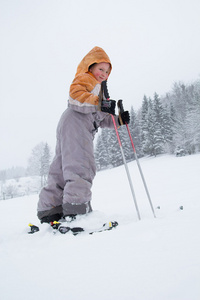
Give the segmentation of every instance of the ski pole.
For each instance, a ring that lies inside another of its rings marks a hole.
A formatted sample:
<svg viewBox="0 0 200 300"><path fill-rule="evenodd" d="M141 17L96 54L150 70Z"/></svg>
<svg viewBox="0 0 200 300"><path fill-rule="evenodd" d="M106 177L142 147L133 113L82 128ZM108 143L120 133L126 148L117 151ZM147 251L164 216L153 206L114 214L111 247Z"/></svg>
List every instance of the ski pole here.
<svg viewBox="0 0 200 300"><path fill-rule="evenodd" d="M123 160L123 161L127 175L129 183L133 198L136 210L138 217L139 220L141 220L140 213L138 207L136 198L131 179L130 174L126 161L122 145L117 128L116 122L114 117L115 116L111 115L114 126L118 141L122 156ZM106 99L109 100L110 98L107 88L106 81L103 81L102 84L102 86L104 93Z"/></svg>
<svg viewBox="0 0 200 300"><path fill-rule="evenodd" d="M126 125L127 130L129 135L133 150L134 154L138 167L140 173L145 189L149 202L151 208L154 216L156 218L155 212L153 206L149 192L147 186L142 170L138 159L136 151L130 131L129 127L127 123L125 123ZM121 113L123 113L124 109L123 107L122 100L118 100L118 103L117 103L119 111L119 118L122 125L123 123L121 117Z"/></svg>

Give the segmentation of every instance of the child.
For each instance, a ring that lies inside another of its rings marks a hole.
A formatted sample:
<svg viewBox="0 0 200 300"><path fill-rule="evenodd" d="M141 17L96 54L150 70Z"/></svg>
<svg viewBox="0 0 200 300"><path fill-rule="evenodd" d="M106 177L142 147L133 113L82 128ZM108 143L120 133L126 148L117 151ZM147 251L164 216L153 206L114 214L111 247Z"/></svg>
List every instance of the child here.
<svg viewBox="0 0 200 300"><path fill-rule="evenodd" d="M99 95L101 87L101 82L107 80L112 68L112 66L109 58L102 48L98 47L94 47L83 59L78 66L76 75L70 87L68 108L63 113L57 127L57 140L55 156L49 170L48 183L41 191L38 204L38 218L43 222L57 221L62 217L69 217L72 219L79 214L86 214L92 211L91 202L91 191L92 183L96 173L93 145L93 139L98 127L102 127L114 128L112 119L110 114L115 115L115 100L102 100L100 106ZM127 111L122 114L122 119L124 124L129 122L129 114ZM118 120L118 116L114 116L117 125L120 126Z"/></svg>

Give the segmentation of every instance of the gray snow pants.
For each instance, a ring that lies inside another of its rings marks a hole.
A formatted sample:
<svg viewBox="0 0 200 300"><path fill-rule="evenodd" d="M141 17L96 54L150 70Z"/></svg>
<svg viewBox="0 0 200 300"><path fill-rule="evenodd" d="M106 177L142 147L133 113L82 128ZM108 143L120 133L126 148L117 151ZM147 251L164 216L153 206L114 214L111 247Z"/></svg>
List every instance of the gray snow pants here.
<svg viewBox="0 0 200 300"><path fill-rule="evenodd" d="M72 214L84 214L93 210L92 209L90 204L91 198L91 190L92 184L96 171L93 147L94 131L94 113L83 114L68 108L62 115L57 128L57 140L55 157L50 167L47 186L42 189L39 196L38 209L37 207L39 219L59 213L65 216Z"/></svg>

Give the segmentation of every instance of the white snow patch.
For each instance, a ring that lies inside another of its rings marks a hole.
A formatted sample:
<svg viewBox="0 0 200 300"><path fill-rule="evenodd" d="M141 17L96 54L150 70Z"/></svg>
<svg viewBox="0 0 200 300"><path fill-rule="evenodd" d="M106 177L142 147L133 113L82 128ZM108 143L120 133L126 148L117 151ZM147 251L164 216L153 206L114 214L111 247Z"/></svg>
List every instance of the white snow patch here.
<svg viewBox="0 0 200 300"><path fill-rule="evenodd" d="M87 216L78 218L74 225L83 225L87 227L102 225L102 222L115 220L119 222L119 226L115 230L89 235L74 236L70 234L63 235L59 234L53 235L50 227L46 224L41 225L41 231L32 235L27 234L29 222L39 224L36 214L38 195L0 201L0 267L1 273L0 290L1 300L41 300L45 299L96 300L200 300L200 237L199 233L200 223L200 186L199 182L200 166L200 154L178 158L173 156L162 156L155 158L142 158L140 162L157 216L154 219L135 161L128 164L142 220L138 220L124 166L118 168L100 172L96 176L93 187L93 206L94 212ZM179 206L184 206L182 211Z"/></svg>

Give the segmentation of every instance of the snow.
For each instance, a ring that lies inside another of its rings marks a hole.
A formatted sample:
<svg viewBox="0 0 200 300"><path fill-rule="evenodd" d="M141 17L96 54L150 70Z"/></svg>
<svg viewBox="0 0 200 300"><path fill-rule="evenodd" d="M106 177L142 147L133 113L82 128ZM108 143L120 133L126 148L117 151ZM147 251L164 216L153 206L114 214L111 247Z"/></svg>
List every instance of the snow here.
<svg viewBox="0 0 200 300"><path fill-rule="evenodd" d="M142 158L140 162L156 213L156 218L154 218L135 161L128 164L141 216L141 222L138 219L124 166L100 172L96 176L93 187L93 206L94 212L86 217L81 217L74 223L90 227L108 220L116 220L120 223L116 229L91 235L53 234L50 227L46 224L41 225L41 231L32 235L26 234L29 230L28 223L39 224L36 215L36 210L38 195L31 195L4 201L0 201L0 268L1 272L0 291L2 300L33 300L53 299L88 300L92 299L99 300L105 299L116 300L200 300L200 237L199 233L200 223L199 213L200 205L200 187L199 183L200 165L200 154L182 157L168 156L160 156L156 158ZM182 211L179 206L184 206Z"/></svg>

